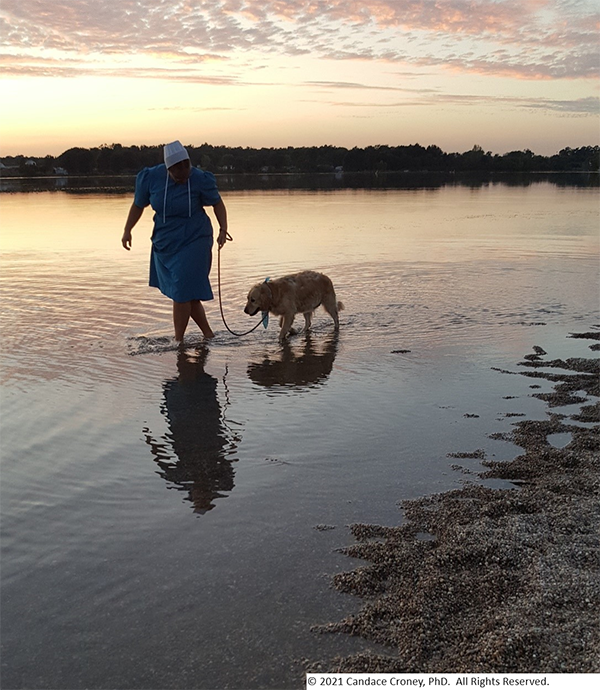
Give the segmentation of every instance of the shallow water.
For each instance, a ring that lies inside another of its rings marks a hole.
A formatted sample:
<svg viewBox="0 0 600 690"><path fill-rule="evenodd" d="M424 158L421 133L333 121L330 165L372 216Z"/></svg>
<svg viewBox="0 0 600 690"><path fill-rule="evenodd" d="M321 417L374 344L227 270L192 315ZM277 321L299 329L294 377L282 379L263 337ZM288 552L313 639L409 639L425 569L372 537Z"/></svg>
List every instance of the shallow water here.
<svg viewBox="0 0 600 690"><path fill-rule="evenodd" d="M337 619L358 605L330 588L330 575L354 564L334 550L351 541L346 526L353 522L400 523L398 501L472 482L481 460L448 457L479 450L496 459L512 458L519 450L487 435L508 430L516 415L543 419L547 407L531 396L533 384L549 390L551 383L503 374L491 367L518 371L517 362L537 344L551 357L590 356L589 341L566 338L570 332L589 330L598 324L598 192L541 183L527 186L442 187L437 189L229 192L226 197L233 240L222 253L223 307L230 327L241 332L255 323L241 311L252 283L306 267L328 272L345 307L337 337L326 314L318 312L311 336L298 335L283 347L277 343L275 322L245 338L233 338L220 322L217 300L206 307L217 337L207 346L190 327L187 350L178 353L171 343L170 302L146 285L151 222L148 211L134 234L133 251L124 252L119 240L130 197L112 194L19 193L2 196L2 654L2 688L276 688L304 686L299 658L319 659L366 647L362 641L312 634L310 626Z"/></svg>

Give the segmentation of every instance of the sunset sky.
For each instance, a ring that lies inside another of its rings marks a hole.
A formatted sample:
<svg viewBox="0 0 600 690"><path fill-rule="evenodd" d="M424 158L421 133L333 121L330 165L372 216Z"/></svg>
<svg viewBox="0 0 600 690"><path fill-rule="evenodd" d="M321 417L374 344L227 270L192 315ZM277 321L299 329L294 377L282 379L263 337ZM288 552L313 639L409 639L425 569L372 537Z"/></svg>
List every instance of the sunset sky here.
<svg viewBox="0 0 600 690"><path fill-rule="evenodd" d="M179 138L183 143L262 147L339 145L344 146L436 144L446 151L466 151L476 144L495 153L527 148L547 156L567 146L596 145L599 141L599 10L595 0L241 0L1 0L2 52L0 155L56 155L73 146L156 144Z"/></svg>

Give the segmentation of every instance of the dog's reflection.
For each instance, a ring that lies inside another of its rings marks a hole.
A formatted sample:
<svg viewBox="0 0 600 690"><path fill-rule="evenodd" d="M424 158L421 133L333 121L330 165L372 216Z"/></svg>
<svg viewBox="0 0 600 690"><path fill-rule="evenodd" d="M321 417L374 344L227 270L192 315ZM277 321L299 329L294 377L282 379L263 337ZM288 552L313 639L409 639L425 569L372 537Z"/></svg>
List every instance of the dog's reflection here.
<svg viewBox="0 0 600 690"><path fill-rule="evenodd" d="M287 340L282 343L277 359L270 354L264 354L262 362L250 363L247 370L249 378L255 383L268 388L277 387L304 388L325 383L331 373L337 352L339 337L337 333L331 334L323 341L315 341L308 332L304 337L304 345L297 350Z"/></svg>
<svg viewBox="0 0 600 690"><path fill-rule="evenodd" d="M180 351L177 360L178 376L163 383L164 400L161 409L166 418L169 431L158 441L151 436L149 429L145 429L146 439L159 469L158 473L169 483L169 487L188 493L185 499L191 502L195 513L202 514L213 508L215 499L224 497L234 488L234 472L232 464L239 439L225 426L222 410L217 397L217 379L205 372L204 368L209 349L203 347L195 351Z"/></svg>

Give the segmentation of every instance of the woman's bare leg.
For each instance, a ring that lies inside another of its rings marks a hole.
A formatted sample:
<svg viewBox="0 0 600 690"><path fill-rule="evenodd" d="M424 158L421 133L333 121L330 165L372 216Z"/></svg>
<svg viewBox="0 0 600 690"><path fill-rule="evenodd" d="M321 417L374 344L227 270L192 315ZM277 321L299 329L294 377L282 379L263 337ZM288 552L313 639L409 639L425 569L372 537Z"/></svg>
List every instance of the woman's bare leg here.
<svg viewBox="0 0 600 690"><path fill-rule="evenodd" d="M175 334L175 338L178 342L182 342L189 320L192 310L192 302L177 302L173 301L173 319Z"/></svg>
<svg viewBox="0 0 600 690"><path fill-rule="evenodd" d="M213 338L214 334L208 322L204 308L202 304L199 300L193 300L191 303L191 317L199 327L206 338Z"/></svg>

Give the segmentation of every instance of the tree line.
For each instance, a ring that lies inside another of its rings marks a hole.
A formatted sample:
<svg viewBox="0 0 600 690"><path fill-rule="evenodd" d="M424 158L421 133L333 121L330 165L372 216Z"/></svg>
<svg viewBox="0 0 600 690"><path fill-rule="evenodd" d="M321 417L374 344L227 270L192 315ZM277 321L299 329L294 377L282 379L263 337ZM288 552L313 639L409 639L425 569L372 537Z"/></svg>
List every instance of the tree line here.
<svg viewBox="0 0 600 690"><path fill-rule="evenodd" d="M205 143L200 146L187 145L192 164L215 173L326 173L339 171L352 172L547 172L598 172L600 165L600 146L588 146L577 148L565 148L551 156L538 155L529 150L513 151L501 155L486 151L478 145L462 153L447 153L435 145L424 147L419 144L399 146L382 145L348 148L331 146L309 147L261 148L215 146ZM161 163L163 158L162 146L127 146L113 144L90 148L72 147L56 157L28 158L23 156L3 157L2 174L18 172L27 175L71 174L76 175L113 175L134 174L143 168Z"/></svg>

